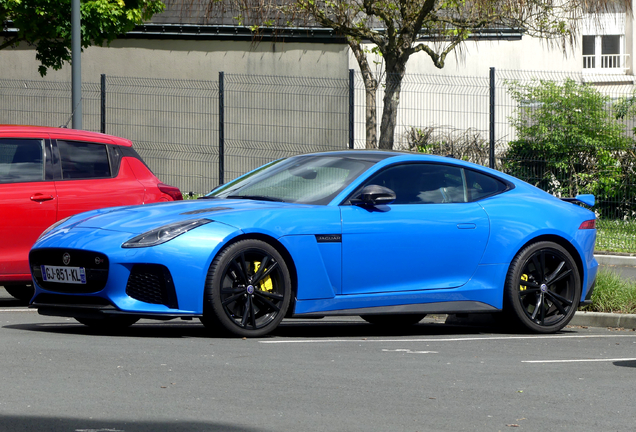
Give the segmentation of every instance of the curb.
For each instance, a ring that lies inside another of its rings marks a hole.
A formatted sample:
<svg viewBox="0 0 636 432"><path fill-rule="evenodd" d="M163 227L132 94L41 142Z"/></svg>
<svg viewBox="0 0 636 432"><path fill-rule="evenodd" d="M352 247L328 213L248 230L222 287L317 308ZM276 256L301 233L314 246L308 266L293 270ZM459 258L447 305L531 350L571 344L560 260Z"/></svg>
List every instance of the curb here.
<svg viewBox="0 0 636 432"><path fill-rule="evenodd" d="M627 314L609 313L593 312L577 311L574 316L569 325L596 327L608 327L615 328L636 329L636 314Z"/></svg>
<svg viewBox="0 0 636 432"><path fill-rule="evenodd" d="M628 314L608 313L577 311L568 325L572 326L610 328L621 328L625 329L636 330L636 314ZM485 314L470 314L457 316L453 314L437 316L438 320L443 320L446 324L457 325L473 325L490 327L499 325L496 320L491 314L483 313Z"/></svg>
<svg viewBox="0 0 636 432"><path fill-rule="evenodd" d="M595 254L594 256L600 265L617 266L632 266L636 267L636 256L607 255L601 254Z"/></svg>

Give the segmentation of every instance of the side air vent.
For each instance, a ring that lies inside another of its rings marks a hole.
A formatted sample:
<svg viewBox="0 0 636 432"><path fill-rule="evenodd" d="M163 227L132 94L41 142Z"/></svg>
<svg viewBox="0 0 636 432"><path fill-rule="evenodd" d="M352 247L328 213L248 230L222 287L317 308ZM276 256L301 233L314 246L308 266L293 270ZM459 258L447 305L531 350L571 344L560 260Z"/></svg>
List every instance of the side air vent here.
<svg viewBox="0 0 636 432"><path fill-rule="evenodd" d="M165 266L153 264L136 264L133 267L126 286L126 294L132 298L147 303L164 305L172 309L178 309L178 303L174 285L170 272Z"/></svg>

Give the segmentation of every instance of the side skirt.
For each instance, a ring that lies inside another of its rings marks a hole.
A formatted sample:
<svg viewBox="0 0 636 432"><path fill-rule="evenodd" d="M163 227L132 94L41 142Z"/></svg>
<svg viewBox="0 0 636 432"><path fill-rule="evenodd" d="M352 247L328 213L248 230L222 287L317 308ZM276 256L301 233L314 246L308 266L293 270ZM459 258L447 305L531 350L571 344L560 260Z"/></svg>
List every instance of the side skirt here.
<svg viewBox="0 0 636 432"><path fill-rule="evenodd" d="M360 308L324 311L291 315L295 318L299 318L317 316L351 316L373 314L373 315L380 314L445 314L468 313L487 313L500 312L501 310L487 304L476 301L453 301L447 302L385 306Z"/></svg>

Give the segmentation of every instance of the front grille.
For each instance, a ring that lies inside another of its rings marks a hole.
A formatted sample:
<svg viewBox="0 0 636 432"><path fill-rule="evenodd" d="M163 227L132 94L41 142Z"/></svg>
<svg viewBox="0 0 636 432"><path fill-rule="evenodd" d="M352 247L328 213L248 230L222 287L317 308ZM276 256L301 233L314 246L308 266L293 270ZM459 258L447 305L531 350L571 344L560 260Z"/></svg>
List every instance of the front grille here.
<svg viewBox="0 0 636 432"><path fill-rule="evenodd" d="M148 264L135 264L132 269L126 287L126 294L132 298L147 303L164 305L172 309L178 309L178 304L174 285L169 271L164 265Z"/></svg>
<svg viewBox="0 0 636 432"><path fill-rule="evenodd" d="M109 261L107 256L101 253L90 251L60 248L45 248L32 250L29 255L29 260L32 274L39 286L51 292L68 293L95 293L100 291L105 287L108 277ZM84 268L86 277L86 284L61 283L48 281L44 281L42 273L42 266L51 266L73 268Z"/></svg>

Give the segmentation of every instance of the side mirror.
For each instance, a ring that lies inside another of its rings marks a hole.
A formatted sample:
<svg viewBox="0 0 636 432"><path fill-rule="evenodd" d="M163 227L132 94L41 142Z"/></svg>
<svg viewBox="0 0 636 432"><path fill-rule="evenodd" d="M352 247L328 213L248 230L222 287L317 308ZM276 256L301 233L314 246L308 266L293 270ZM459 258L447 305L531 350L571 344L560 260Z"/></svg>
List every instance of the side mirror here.
<svg viewBox="0 0 636 432"><path fill-rule="evenodd" d="M388 188L377 185L367 185L361 190L359 194L350 200L351 204L356 205L370 206L385 205L392 203L396 198L395 192Z"/></svg>

